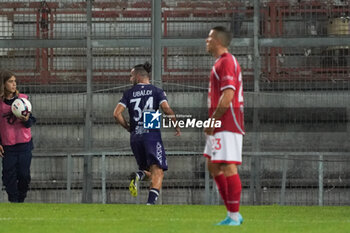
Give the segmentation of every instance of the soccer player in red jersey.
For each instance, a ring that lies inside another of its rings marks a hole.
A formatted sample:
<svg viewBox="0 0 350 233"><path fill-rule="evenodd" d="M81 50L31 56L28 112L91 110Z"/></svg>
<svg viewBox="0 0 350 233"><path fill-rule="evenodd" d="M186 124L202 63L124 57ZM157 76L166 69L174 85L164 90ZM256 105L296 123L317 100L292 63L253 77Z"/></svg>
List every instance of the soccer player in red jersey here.
<svg viewBox="0 0 350 233"><path fill-rule="evenodd" d="M211 70L208 95L209 118L213 120L221 120L221 128L208 127L204 130L207 136L204 154L207 159L208 168L216 183L220 194L225 204L228 213L226 218L216 225L242 225L243 219L239 212L239 208L241 192L241 183L237 168L242 162L242 147L243 135L245 134L244 127L243 100L242 78L241 69L235 57L227 51L232 38L231 33L224 27L218 26L211 29L206 40L206 49L216 60L214 65Z"/></svg>

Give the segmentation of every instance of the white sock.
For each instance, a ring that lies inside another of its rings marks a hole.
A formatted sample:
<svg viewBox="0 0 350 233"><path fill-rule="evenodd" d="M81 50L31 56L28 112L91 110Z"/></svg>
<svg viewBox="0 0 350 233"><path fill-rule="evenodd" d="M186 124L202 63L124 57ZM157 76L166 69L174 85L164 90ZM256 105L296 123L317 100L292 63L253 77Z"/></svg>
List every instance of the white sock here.
<svg viewBox="0 0 350 233"><path fill-rule="evenodd" d="M228 216L232 219L237 222L239 221L239 217L238 213L240 212L228 212Z"/></svg>

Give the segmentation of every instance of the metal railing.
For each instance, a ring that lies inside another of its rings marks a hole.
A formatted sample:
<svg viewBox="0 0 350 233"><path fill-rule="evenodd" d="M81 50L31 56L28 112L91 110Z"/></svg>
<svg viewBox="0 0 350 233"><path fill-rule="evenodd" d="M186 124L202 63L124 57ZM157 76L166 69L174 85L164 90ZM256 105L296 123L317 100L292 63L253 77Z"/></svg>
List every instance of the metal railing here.
<svg viewBox="0 0 350 233"><path fill-rule="evenodd" d="M350 204L349 200L340 197L350 194L350 173L347 167L350 161L348 152L251 152L244 152L242 165L239 169L243 187L242 204L252 205L258 204L303 205L339 205ZM137 167L131 152L82 152L69 154L61 153L49 155L34 153L33 160L31 189L28 193L28 202L54 202L75 203L84 201L83 197L88 197L93 203L143 203L142 198L147 195L148 183L142 181L139 198L132 198L129 194L127 189L129 182L127 175ZM215 184L211 178L206 168L205 161L201 153L195 152L167 152L170 169L164 179L164 184L159 203L167 204L171 203L192 204L220 204L221 201ZM84 156L90 156L92 163L91 170L86 170L81 166ZM50 190L61 192L62 199L50 198L46 200L41 197L49 195ZM83 184L87 179L93 189L83 189ZM304 200L297 196L300 191L303 195L310 192L310 196ZM4 189L0 194L1 203L7 199ZM108 197L110 193L121 198L117 200ZM258 170L253 172L250 168L254 162ZM61 170L57 165L63 166ZM198 195L193 199L192 195ZM327 194L327 201L324 200Z"/></svg>

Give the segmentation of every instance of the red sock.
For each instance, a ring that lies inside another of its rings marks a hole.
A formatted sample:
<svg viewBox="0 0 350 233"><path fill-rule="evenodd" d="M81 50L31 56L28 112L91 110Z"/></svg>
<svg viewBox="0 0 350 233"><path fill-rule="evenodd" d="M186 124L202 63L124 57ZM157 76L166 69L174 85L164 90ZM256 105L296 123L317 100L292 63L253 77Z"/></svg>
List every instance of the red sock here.
<svg viewBox="0 0 350 233"><path fill-rule="evenodd" d="M228 192L227 185L227 181L225 176L223 175L225 174L221 174L215 177L214 178L215 181L217 185L218 189L219 192L227 208L226 200L227 198L227 190Z"/></svg>
<svg viewBox="0 0 350 233"><path fill-rule="evenodd" d="M241 182L240 178L238 174L235 174L235 175L227 177L226 176L227 186L227 210L230 212L239 212L239 210L240 200L242 187L241 186Z"/></svg>

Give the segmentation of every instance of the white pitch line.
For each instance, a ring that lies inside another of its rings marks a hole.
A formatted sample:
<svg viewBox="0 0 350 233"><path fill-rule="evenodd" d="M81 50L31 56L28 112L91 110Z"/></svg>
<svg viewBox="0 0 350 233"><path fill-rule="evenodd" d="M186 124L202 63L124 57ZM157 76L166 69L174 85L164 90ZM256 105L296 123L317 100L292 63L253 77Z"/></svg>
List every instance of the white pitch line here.
<svg viewBox="0 0 350 233"><path fill-rule="evenodd" d="M93 221L94 222L100 221L103 222L107 221L110 222L133 221L135 220L131 218L44 218L40 217L26 218L18 218L6 217L2 217L1 219L0 217L0 222L3 221L58 221L56 220L65 221L70 221L89 222ZM331 221L314 220L310 222L310 221L287 220L280 221L283 223L309 223L307 224L314 223L350 223L350 219L346 219L346 220L339 221L335 220ZM169 218L168 220L172 222L179 222L177 221L186 222L212 222L211 220L195 219L191 219L185 218L187 219L177 218ZM245 222L275 222L275 220L261 219L250 219L246 220L245 218ZM148 221L164 221L164 219L154 218L143 218L143 220Z"/></svg>
<svg viewBox="0 0 350 233"><path fill-rule="evenodd" d="M114 222L127 221L134 221L134 219L132 218L34 218L18 218L6 217L2 217L1 219L0 217L0 222L3 221L58 221L56 220L65 221L86 221L84 222L91 221L95 221L93 222L100 221L110 221ZM174 218L170 218L167 220L174 222L180 221L182 222L186 221L187 222L203 222L203 220L197 219L190 219ZM155 218L151 218L147 219L148 218L143 218L143 220L156 221L164 221L164 219ZM205 222L209 222L211 221L207 221Z"/></svg>

